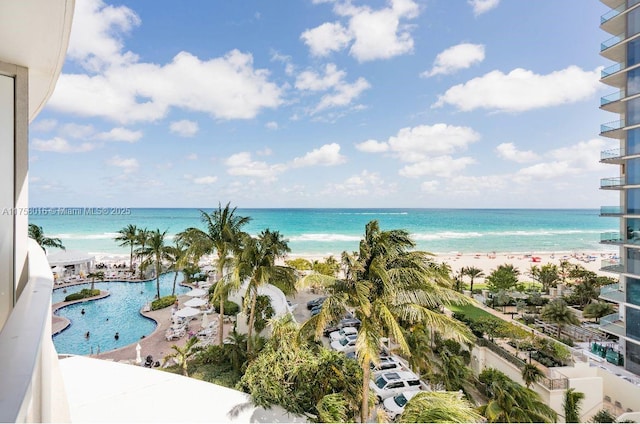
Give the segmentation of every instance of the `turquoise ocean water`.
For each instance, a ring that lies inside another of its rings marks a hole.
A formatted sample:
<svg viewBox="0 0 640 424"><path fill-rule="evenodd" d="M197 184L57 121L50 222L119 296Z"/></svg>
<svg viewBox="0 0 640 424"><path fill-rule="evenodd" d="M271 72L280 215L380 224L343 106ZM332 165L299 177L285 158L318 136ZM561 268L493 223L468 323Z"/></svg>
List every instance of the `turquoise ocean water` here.
<svg viewBox="0 0 640 424"><path fill-rule="evenodd" d="M325 255L357 250L358 242L363 234L366 223L374 219L379 221L382 229L404 229L411 233L419 248L436 253L460 252L465 253L488 252L524 252L603 251L613 249L599 244L600 232L617 231L618 221L614 218L602 218L596 209L402 209L238 209L236 213L253 218L245 230L255 235L265 228L277 230L287 238L294 255ZM173 235L191 226L201 226L199 209L161 208L107 209L56 208L48 210L33 210L29 218L30 222L44 227L45 234L51 237L59 237L67 248L92 253L128 253L127 248L119 247L113 239L117 231L129 224L152 229L168 230L168 235ZM213 209L203 209L209 213Z"/></svg>

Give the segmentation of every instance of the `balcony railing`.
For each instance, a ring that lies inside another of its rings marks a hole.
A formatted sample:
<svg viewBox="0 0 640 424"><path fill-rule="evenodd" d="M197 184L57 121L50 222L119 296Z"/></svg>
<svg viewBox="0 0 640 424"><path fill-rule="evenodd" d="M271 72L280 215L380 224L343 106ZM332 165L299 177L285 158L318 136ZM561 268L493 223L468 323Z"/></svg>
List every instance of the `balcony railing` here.
<svg viewBox="0 0 640 424"><path fill-rule="evenodd" d="M601 260L601 266L600 270L608 272L622 273L624 270L624 265L620 260L612 259Z"/></svg>
<svg viewBox="0 0 640 424"><path fill-rule="evenodd" d="M612 244L620 244L624 241L623 240L620 233L618 232L605 232L600 234L600 241L601 243Z"/></svg>
<svg viewBox="0 0 640 424"><path fill-rule="evenodd" d="M625 332L624 323L620 319L619 313L614 313L601 318L600 321L600 326L603 331L620 336L625 336Z"/></svg>
<svg viewBox="0 0 640 424"><path fill-rule="evenodd" d="M614 283L600 288L600 298L617 302L623 302L625 299L625 293L620 290L619 283Z"/></svg>
<svg viewBox="0 0 640 424"><path fill-rule="evenodd" d="M600 211L600 215L603 216L613 216L622 215L622 208L619 206L601 206Z"/></svg>
<svg viewBox="0 0 640 424"><path fill-rule="evenodd" d="M624 120L617 120L619 121L614 121L603 124L601 124L600 131L601 133L605 133L611 131L617 130L622 128L626 125Z"/></svg>
<svg viewBox="0 0 640 424"><path fill-rule="evenodd" d="M622 5L616 8L609 11L601 16L601 25L611 19L617 16L626 10L626 4L622 4Z"/></svg>
<svg viewBox="0 0 640 424"><path fill-rule="evenodd" d="M601 78L604 78L608 76L618 72L623 69L624 65L623 63L616 63L614 64L601 70Z"/></svg>
<svg viewBox="0 0 640 424"><path fill-rule="evenodd" d="M70 422L68 407L63 387L54 387L53 381L59 381L60 375L56 374L57 366L54 366L57 358L51 337L51 293L53 285L52 273L43 251L33 240L29 240L29 279L0 333L0 422ZM57 397L62 396L64 402L53 401L54 391Z"/></svg>
<svg viewBox="0 0 640 424"><path fill-rule="evenodd" d="M619 43L625 39L625 34L623 33L612 37L608 39L601 43L601 53L609 48L614 46Z"/></svg>
<svg viewBox="0 0 640 424"><path fill-rule="evenodd" d="M625 90L620 90L620 91L601 97L601 106L603 106L613 102L618 101L625 97Z"/></svg>
<svg viewBox="0 0 640 424"><path fill-rule="evenodd" d="M624 156L625 156L625 149L623 148L614 148L616 149L611 149L603 151L601 151L601 160L608 160L620 158Z"/></svg>
<svg viewBox="0 0 640 424"><path fill-rule="evenodd" d="M604 178L600 180L600 187L603 188L609 188L620 187L624 185L624 179L621 177L612 177L608 178Z"/></svg>

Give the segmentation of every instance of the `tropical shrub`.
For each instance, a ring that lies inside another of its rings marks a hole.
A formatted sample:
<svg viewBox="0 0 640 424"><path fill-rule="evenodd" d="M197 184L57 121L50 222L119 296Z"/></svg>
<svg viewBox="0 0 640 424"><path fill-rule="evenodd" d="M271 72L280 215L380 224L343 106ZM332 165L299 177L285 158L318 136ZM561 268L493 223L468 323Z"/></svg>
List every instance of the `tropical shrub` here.
<svg viewBox="0 0 640 424"><path fill-rule="evenodd" d="M151 310L156 310L163 309L172 305L176 302L177 298L174 294L169 296L162 297L151 302Z"/></svg>
<svg viewBox="0 0 640 424"><path fill-rule="evenodd" d="M288 266L296 269L297 270L310 270L312 269L312 265L310 261L306 259L302 258L298 258L294 259L286 260L285 263Z"/></svg>
<svg viewBox="0 0 640 424"><path fill-rule="evenodd" d="M68 295L65 297L65 301L73 301L92 297L96 296L100 294L100 290L98 289L83 289L79 292L73 293Z"/></svg>
<svg viewBox="0 0 640 424"><path fill-rule="evenodd" d="M256 301L256 306L254 326L256 333L260 333L266 326L269 320L274 316L275 312L271 304L271 297L263 295L258 295ZM247 324L249 324L249 317L247 317Z"/></svg>
<svg viewBox="0 0 640 424"><path fill-rule="evenodd" d="M234 316L238 314L240 311L240 306L236 303L228 300L224 302L224 314L226 315L230 315ZM218 314L219 312L219 306L217 303L215 306L215 310Z"/></svg>

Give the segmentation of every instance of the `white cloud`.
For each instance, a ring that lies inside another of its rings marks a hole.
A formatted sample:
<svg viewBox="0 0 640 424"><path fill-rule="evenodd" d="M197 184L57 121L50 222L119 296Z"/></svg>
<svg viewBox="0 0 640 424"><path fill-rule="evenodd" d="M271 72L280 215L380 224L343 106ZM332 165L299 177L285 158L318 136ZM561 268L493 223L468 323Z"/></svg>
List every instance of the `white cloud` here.
<svg viewBox="0 0 640 424"><path fill-rule="evenodd" d="M56 128L57 124L58 124L57 120L53 119L42 119L40 120L36 120L36 122L31 124L29 128L30 128L30 130L42 132L47 132L51 131Z"/></svg>
<svg viewBox="0 0 640 424"><path fill-rule="evenodd" d="M462 69L468 68L474 64L482 62L485 57L485 49L483 45L477 44L463 43L451 47L443 51L437 55L432 69L421 74L422 77L428 77L440 74L450 74Z"/></svg>
<svg viewBox="0 0 640 424"><path fill-rule="evenodd" d="M431 181L426 181L421 184L421 189L423 192L430 193L434 193L439 192L439 188L440 184L438 180L433 180Z"/></svg>
<svg viewBox="0 0 640 424"><path fill-rule="evenodd" d="M361 151L371 153L378 153L385 152L389 150L389 144L385 142L379 142L375 140L371 139L358 144L356 144L356 148Z"/></svg>
<svg viewBox="0 0 640 424"><path fill-rule="evenodd" d="M123 173L127 174L132 173L138 170L139 166L139 162L134 158L123 158L118 155L116 155L106 161L106 164L121 169Z"/></svg>
<svg viewBox="0 0 640 424"><path fill-rule="evenodd" d="M392 136L385 142L379 142L375 140L368 140L356 146L360 151L379 152L390 151L401 160L407 162L421 162L430 157L445 155L466 149L469 144L478 140L481 136L469 127L454 126L440 123L431 126L427 125L402 128L396 136Z"/></svg>
<svg viewBox="0 0 640 424"><path fill-rule="evenodd" d="M101 0L82 0L75 5L74 18L67 54L69 58L76 61L89 71L96 72L108 66L115 65L121 65L137 61L137 56L130 52L121 53L124 47L121 36L129 33L132 29L140 24L140 20L134 11L125 6L116 7L107 5Z"/></svg>
<svg viewBox="0 0 640 424"><path fill-rule="evenodd" d="M539 159L539 155L532 151L519 151L513 143L502 143L496 147L496 151L498 156L506 160L522 163L532 162Z"/></svg>
<svg viewBox="0 0 640 424"><path fill-rule="evenodd" d="M196 153L192 153L186 156L187 161L188 160L196 160L198 159L198 155Z"/></svg>
<svg viewBox="0 0 640 424"><path fill-rule="evenodd" d="M474 14L477 16L486 12L498 6L501 0L468 0L468 3L472 6Z"/></svg>
<svg viewBox="0 0 640 424"><path fill-rule="evenodd" d="M207 113L218 119L252 119L264 108L275 108L282 103L282 89L270 81L268 70L254 68L252 55L234 50L221 57L203 60L187 52L179 52L171 62L164 65L132 61L107 67L97 75L77 74L62 74L49 104L54 109L83 116L98 116L120 122L154 121L164 117L171 108Z"/></svg>
<svg viewBox="0 0 640 424"><path fill-rule="evenodd" d="M333 92L323 95L318 104L310 113L314 114L330 108L347 106L362 94L362 92L370 88L370 84L363 78L358 78L354 83L347 83L344 79L347 73L337 69L336 64L330 63L325 66L324 75L321 75L314 71L308 70L299 74L296 80L295 86L298 90L315 92L332 90Z"/></svg>
<svg viewBox="0 0 640 424"><path fill-rule="evenodd" d="M270 165L265 162L257 161L252 160L250 152L241 152L231 156L225 160L225 164L228 168L227 170L228 174L236 176L258 177L266 181L271 181L275 180L277 176L287 168L281 164Z"/></svg>
<svg viewBox="0 0 640 424"><path fill-rule="evenodd" d="M448 180L447 191L454 193L460 193L477 195L481 195L490 192L500 192L506 189L511 183L511 176L507 175L470 176L454 176Z"/></svg>
<svg viewBox="0 0 640 424"><path fill-rule="evenodd" d="M122 141L131 143L136 142L141 139L143 135L143 131L133 131L125 128L119 127L115 127L109 131L96 134L94 137L95 139L109 141Z"/></svg>
<svg viewBox="0 0 640 424"><path fill-rule="evenodd" d="M517 112L575 102L585 99L594 94L600 86L599 81L600 73L599 69L592 71L584 71L575 65L568 68L545 75L536 74L531 71L519 68L505 74L496 70L462 84L451 87L442 95L438 99L433 107L440 107L446 104L452 105L463 111L469 111L481 108L502 111Z"/></svg>
<svg viewBox="0 0 640 424"><path fill-rule="evenodd" d="M360 174L352 175L344 181L340 183L327 185L322 194L333 196L336 194L340 194L348 196L369 196L374 195L377 197L385 196L397 190L396 185L384 182L378 173L363 170Z"/></svg>
<svg viewBox="0 0 640 424"><path fill-rule="evenodd" d="M95 149L97 145L87 142L77 145L73 145L63 138L59 137L55 137L52 139L46 140L34 139L32 143L32 149L40 151L47 151L59 153L78 153L87 152Z"/></svg>
<svg viewBox="0 0 640 424"><path fill-rule="evenodd" d="M317 91L325 91L344 83L343 80L346 75L346 72L338 70L336 65L332 63L325 65L325 72L323 76L314 71L309 70L300 73L296 78L295 87L300 90Z"/></svg>
<svg viewBox="0 0 640 424"><path fill-rule="evenodd" d="M202 177L198 177L193 179L193 183L200 185L209 185L214 183L219 179L215 176L204 176Z"/></svg>
<svg viewBox="0 0 640 424"><path fill-rule="evenodd" d="M345 83L337 86L334 93L324 95L314 110L314 113L324 110L328 108L339 107L348 105L355 99L359 97L361 93L370 87L370 84L363 78L358 78L358 80L351 84Z"/></svg>
<svg viewBox="0 0 640 424"><path fill-rule="evenodd" d="M417 18L419 11L419 6L412 0L389 0L386 8L374 10L367 6L358 7L353 5L349 0L334 2L334 11L338 16L348 19L346 23L337 22L324 24L304 32L301 37L313 55L324 56L333 51L338 51L346 48L350 45L349 54L361 62L380 59L385 59L412 52L414 43L410 29L402 20Z"/></svg>
<svg viewBox="0 0 640 424"><path fill-rule="evenodd" d="M199 131L199 127L197 122L188 120L182 120L178 121L170 122L170 132L177 134L182 137L191 137L195 135Z"/></svg>
<svg viewBox="0 0 640 424"><path fill-rule="evenodd" d="M319 165L324 166L333 166L341 164L345 162L346 158L340 154L340 145L336 143L323 145L319 148L307 153L304 157L295 158L292 163L292 167L298 167L315 166Z"/></svg>
<svg viewBox="0 0 640 424"><path fill-rule="evenodd" d="M270 121L265 124L265 127L270 130L277 130L279 127L277 122L273 121Z"/></svg>
<svg viewBox="0 0 640 424"><path fill-rule="evenodd" d="M454 159L450 156L438 156L419 162L413 163L404 167L399 171L399 175L406 177L413 178L428 175L443 177L451 177L458 174L469 165L475 163L475 159L468 157L463 157Z"/></svg>
<svg viewBox="0 0 640 424"><path fill-rule="evenodd" d="M312 55L317 56L325 56L334 51L339 51L345 48L351 42L352 38L347 29L338 22L331 23L327 22L315 28L304 31L300 37L309 48Z"/></svg>
<svg viewBox="0 0 640 424"><path fill-rule="evenodd" d="M74 138L76 139L87 138L94 136L95 132L95 128L91 125L82 125L71 123L63 125L59 130L59 133L63 136Z"/></svg>

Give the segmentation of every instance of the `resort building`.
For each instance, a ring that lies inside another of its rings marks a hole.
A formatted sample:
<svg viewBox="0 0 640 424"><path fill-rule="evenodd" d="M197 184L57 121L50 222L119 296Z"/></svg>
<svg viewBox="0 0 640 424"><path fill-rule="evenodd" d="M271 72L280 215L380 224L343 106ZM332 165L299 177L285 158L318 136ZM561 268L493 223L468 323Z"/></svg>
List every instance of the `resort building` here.
<svg viewBox="0 0 640 424"><path fill-rule="evenodd" d="M601 71L601 82L618 90L601 98L601 109L620 115L617 120L601 125L600 136L619 140L619 148L601 152L601 162L618 166L619 176L601 179L601 189L619 191L619 206L601 207L601 215L620 218L620 233L604 233L601 238L602 243L618 245L620 249L619 260L603 262L601 269L619 274L619 283L602 288L600 298L619 304L619 312L601 319L602 330L619 338L619 345L624 357L624 368L636 374L640 374L640 0L601 0L610 10L601 17L600 28L612 36L601 44L601 55L615 63Z"/></svg>

